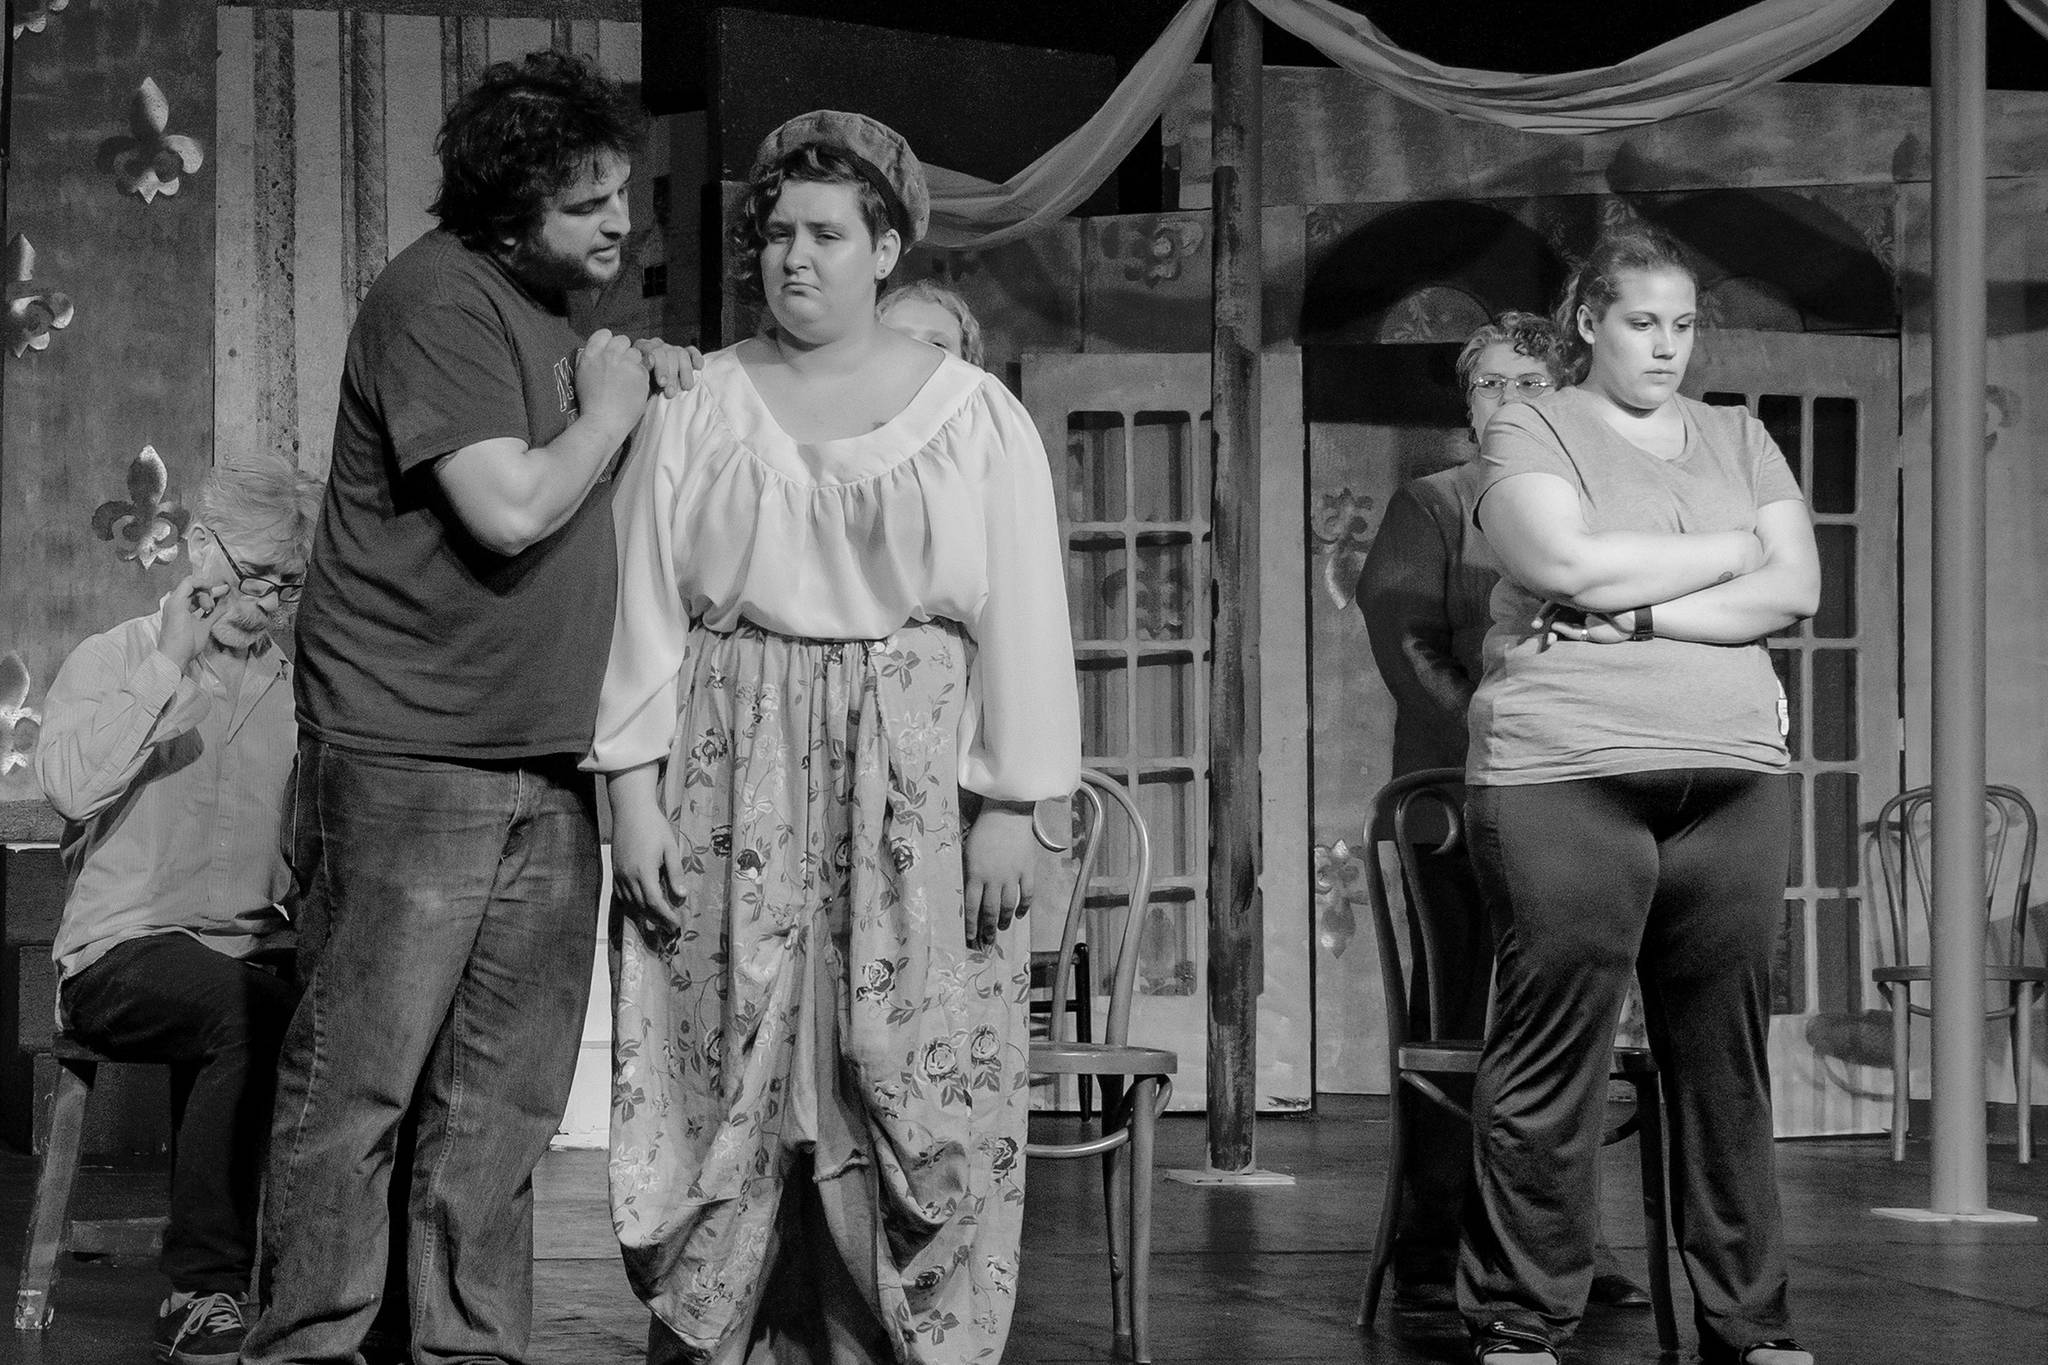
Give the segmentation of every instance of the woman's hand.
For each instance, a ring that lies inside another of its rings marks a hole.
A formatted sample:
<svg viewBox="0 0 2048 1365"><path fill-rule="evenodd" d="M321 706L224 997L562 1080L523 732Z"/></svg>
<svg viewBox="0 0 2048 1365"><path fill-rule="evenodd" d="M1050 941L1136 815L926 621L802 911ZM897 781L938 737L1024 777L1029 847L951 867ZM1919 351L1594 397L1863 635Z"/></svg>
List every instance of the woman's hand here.
<svg viewBox="0 0 2048 1365"><path fill-rule="evenodd" d="M644 338L633 342L633 349L638 351L647 365L653 387L666 397L673 397L695 386L696 373L703 366L703 357L698 347L673 345L656 338Z"/></svg>
<svg viewBox="0 0 2048 1365"><path fill-rule="evenodd" d="M1040 852L1033 829L1034 803L988 800L968 833L965 845L965 895L963 911L966 945L971 949L986 948L994 942L997 933L1027 912L1034 898Z"/></svg>
<svg viewBox="0 0 2048 1365"><path fill-rule="evenodd" d="M674 829L660 806L657 787L658 764L650 763L609 776L612 817L612 896L648 939L658 944L673 939L681 930L678 889L682 882L681 845Z"/></svg>
<svg viewBox="0 0 2048 1365"><path fill-rule="evenodd" d="M1601 613L1550 604L1531 624L1534 629L1547 632L1552 640L1607 644L1625 643L1633 639L1634 609L1613 613Z"/></svg>

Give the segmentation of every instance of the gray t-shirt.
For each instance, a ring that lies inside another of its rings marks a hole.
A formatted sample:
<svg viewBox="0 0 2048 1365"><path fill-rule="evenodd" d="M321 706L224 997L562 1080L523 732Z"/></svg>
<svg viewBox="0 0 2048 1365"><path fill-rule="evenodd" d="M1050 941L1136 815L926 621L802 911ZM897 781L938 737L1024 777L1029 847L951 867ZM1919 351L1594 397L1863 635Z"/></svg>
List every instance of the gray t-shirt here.
<svg viewBox="0 0 2048 1365"><path fill-rule="evenodd" d="M1783 771L1788 761L1779 721L1780 687L1763 642L1727 647L1664 639L1609 645L1553 640L1532 625L1546 601L1504 576L1494 591L1482 678L1469 713L1468 781L1476 785L1519 785L1681 767ZM1487 427L1482 447L1482 496L1501 480L1527 473L1555 474L1577 488L1589 530L1711 533L1754 529L1758 507L1803 496L1783 456L1760 423L1744 408L1710 406L1679 397L1685 424L1685 449L1675 460L1658 457L1627 440L1600 418L1595 400L1574 388L1501 410Z"/></svg>
<svg viewBox="0 0 2048 1365"><path fill-rule="evenodd" d="M472 540L439 487L432 469L439 460L478 441L513 437L531 448L546 448L578 417L574 372L581 341L561 302L538 298L496 260L436 228L394 257L365 297L350 334L341 386L328 488L298 623L298 720L305 733L353 749L485 763L584 753L588 749L610 637L617 572L609 474L556 532L517 555L501 556Z"/></svg>

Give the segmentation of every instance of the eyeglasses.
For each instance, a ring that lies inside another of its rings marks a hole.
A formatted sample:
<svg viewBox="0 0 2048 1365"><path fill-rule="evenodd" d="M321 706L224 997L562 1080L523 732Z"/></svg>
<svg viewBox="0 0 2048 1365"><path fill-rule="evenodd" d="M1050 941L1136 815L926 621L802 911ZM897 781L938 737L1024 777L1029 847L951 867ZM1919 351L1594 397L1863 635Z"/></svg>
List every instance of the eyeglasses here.
<svg viewBox="0 0 2048 1365"><path fill-rule="evenodd" d="M258 597L274 591L282 604L298 601L303 591L303 582L280 581L252 574L239 564L220 536L213 534L214 542L226 559L231 569L238 577L240 590L245 596Z"/></svg>
<svg viewBox="0 0 2048 1365"><path fill-rule="evenodd" d="M1553 381L1547 377L1532 375L1522 375L1511 379L1498 376L1489 376L1473 381L1469 387L1471 391L1482 393L1490 397L1499 398L1510 386L1520 395L1533 395L1540 394L1554 387Z"/></svg>

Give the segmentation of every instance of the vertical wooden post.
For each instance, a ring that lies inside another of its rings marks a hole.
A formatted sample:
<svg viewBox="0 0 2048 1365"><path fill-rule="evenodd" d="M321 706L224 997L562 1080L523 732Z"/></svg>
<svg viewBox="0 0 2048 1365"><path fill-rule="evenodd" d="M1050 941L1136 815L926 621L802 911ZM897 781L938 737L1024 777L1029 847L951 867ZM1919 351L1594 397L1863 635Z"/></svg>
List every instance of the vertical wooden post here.
<svg viewBox="0 0 2048 1365"><path fill-rule="evenodd" d="M1983 1015L1984 905L1983 799L1985 786L1986 494L1984 467L1986 344L1986 0L1937 0L1932 9L1933 499L1933 709L1932 1066L1932 1210L1965 1215L1985 1210L1987 1194Z"/></svg>
<svg viewBox="0 0 2048 1365"><path fill-rule="evenodd" d="M1209 728L1211 766L1208 953L1207 1092L1209 1166L1217 1171L1247 1171L1253 1166L1256 1063L1256 1010L1263 969L1258 874L1260 848L1259 541L1262 241L1260 153L1263 22L1248 0L1223 0L1211 29L1214 97L1212 194L1214 322L1212 360L1214 607Z"/></svg>

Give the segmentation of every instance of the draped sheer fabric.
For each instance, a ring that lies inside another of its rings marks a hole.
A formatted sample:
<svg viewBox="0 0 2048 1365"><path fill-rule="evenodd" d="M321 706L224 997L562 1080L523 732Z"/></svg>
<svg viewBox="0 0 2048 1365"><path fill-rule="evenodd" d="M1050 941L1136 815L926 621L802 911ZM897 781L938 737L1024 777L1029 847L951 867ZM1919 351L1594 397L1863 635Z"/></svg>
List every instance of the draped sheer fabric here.
<svg viewBox="0 0 2048 1365"><path fill-rule="evenodd" d="M1251 0L1255 8L1280 27L1311 43L1339 66L1403 98L1447 114L1536 133L1583 134L1635 126L1718 106L1748 90L1791 74L1847 43L1889 5L1890 0L1765 0L1612 66L1558 74L1526 75L1444 66L1399 49L1365 18L1326 0Z"/></svg>
<svg viewBox="0 0 2048 1365"><path fill-rule="evenodd" d="M1783 78L1838 49L1874 20L1891 0L1765 0L1615 65L1576 72L1527 75L1446 66L1404 51L1363 16L1326 0L1251 0L1265 18L1314 46L1340 67L1404 99L1453 116L1543 134L1585 134L1640 125L1722 105L1759 85ZM1081 128L1001 184L931 166L932 244L955 249L993 247L1057 220L1094 191L1157 119L1196 56L1217 0L1189 0L1104 104ZM2048 0L2007 0L2022 18L2048 35Z"/></svg>

